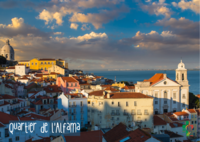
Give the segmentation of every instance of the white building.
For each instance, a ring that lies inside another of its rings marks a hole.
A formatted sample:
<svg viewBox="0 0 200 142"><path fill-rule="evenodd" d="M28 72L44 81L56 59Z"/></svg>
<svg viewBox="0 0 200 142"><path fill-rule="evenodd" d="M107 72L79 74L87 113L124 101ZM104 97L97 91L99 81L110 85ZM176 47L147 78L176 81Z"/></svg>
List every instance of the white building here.
<svg viewBox="0 0 200 142"><path fill-rule="evenodd" d="M86 123L87 124L88 124L87 115L87 98L81 94L74 94L64 95L64 93L62 93L59 97L58 95L58 100L60 97L62 104L62 109L68 113L68 120L72 122L79 122L81 125L81 127L84 127Z"/></svg>
<svg viewBox="0 0 200 142"><path fill-rule="evenodd" d="M15 74L22 76L28 74L29 70L29 68L24 65L15 65Z"/></svg>
<svg viewBox="0 0 200 142"><path fill-rule="evenodd" d="M176 81L174 81L168 78L166 74L160 73L155 74L154 76L147 80L142 81L138 81L135 85L135 91L138 92L154 97L154 113L156 114L160 114L168 112L172 112L181 111L184 109L188 108L189 102L189 86L187 78L187 69L185 69L185 66L183 62L182 64L182 59L181 61L178 65L178 67L176 70Z"/></svg>

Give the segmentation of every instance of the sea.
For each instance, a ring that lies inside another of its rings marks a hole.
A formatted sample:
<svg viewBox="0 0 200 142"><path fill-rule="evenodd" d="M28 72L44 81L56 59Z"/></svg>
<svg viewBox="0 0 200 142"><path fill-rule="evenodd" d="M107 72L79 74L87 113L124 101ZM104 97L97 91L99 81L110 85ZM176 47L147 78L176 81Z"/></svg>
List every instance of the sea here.
<svg viewBox="0 0 200 142"><path fill-rule="evenodd" d="M116 77L116 81L118 82L122 81L126 81L130 82L137 83L137 81L143 81L144 79L148 79L152 77L155 73L166 73L168 78L175 80L175 70L150 70L132 71L102 71L104 70L100 71L97 70L93 71L87 71L84 73L93 73L94 75L103 76L106 78L110 79L115 80L115 76ZM189 92L191 92L195 94L200 94L200 71L198 70L188 70L187 73L189 83L190 87L189 88Z"/></svg>

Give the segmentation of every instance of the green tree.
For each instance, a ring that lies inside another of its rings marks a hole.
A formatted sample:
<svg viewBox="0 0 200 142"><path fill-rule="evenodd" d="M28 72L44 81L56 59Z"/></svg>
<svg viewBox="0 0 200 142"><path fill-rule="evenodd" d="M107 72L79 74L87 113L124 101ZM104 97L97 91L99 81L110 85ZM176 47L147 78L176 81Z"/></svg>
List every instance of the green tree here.
<svg viewBox="0 0 200 142"><path fill-rule="evenodd" d="M6 64L7 61L5 57L1 56L0 57L0 66L2 64Z"/></svg>
<svg viewBox="0 0 200 142"><path fill-rule="evenodd" d="M196 97L196 95L192 94L194 93L189 92L189 108L191 109L195 107L199 107L199 99L200 98Z"/></svg>

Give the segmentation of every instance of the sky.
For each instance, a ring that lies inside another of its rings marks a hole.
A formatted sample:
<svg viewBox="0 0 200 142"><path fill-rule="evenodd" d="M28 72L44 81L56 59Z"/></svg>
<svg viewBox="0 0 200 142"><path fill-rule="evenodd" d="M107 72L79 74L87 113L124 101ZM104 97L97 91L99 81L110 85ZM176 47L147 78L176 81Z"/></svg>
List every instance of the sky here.
<svg viewBox="0 0 200 142"><path fill-rule="evenodd" d="M9 39L11 45L15 51L15 60L29 60L33 58L47 58L64 59L69 65L69 69L95 70L106 69L176 69L179 62L182 59L188 69L195 68L200 68L199 59L199 48L200 0L4 0L0 0L0 48L4 46L7 39Z"/></svg>

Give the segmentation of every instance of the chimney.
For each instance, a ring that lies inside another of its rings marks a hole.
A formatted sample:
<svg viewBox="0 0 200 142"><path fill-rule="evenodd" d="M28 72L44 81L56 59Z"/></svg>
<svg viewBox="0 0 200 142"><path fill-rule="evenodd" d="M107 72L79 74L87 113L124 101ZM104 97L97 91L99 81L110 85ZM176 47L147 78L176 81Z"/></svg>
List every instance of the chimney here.
<svg viewBox="0 0 200 142"><path fill-rule="evenodd" d="M166 74L163 74L163 77L164 79L168 77L167 76Z"/></svg>
<svg viewBox="0 0 200 142"><path fill-rule="evenodd" d="M109 99L110 98L110 94L108 92L107 94L107 98Z"/></svg>

